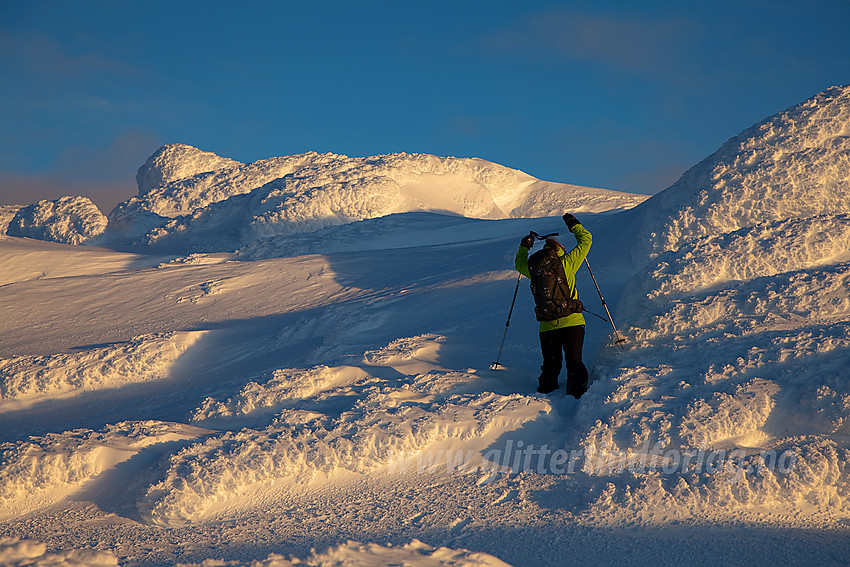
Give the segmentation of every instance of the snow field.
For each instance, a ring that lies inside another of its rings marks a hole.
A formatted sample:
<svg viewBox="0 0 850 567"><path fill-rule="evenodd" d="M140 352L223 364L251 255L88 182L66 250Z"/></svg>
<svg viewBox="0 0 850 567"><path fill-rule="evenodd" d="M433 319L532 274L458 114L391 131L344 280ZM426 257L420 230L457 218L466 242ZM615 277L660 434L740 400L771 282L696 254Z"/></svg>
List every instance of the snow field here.
<svg viewBox="0 0 850 567"><path fill-rule="evenodd" d="M0 411L11 408L20 409L23 404L45 399L88 391L119 387L125 385L168 378L168 368L204 334L203 330L154 334L137 337L125 343L93 348L72 354L58 354L43 356L22 356L0 359Z"/></svg>
<svg viewBox="0 0 850 567"><path fill-rule="evenodd" d="M589 320L585 356L595 382L582 400L533 394L540 353L526 283L522 286L499 373L483 371L498 347L515 276L511 268L518 238L529 230L564 230L560 218L477 220L417 211L370 219L362 216L418 208L497 217L551 205L542 182L488 162L398 154L368 158L308 154L243 165L185 146L166 147L140 173L140 195L118 211L150 241L176 246L183 258L108 257L92 248L91 274L72 270L69 259L51 271L19 259L24 239L3 238L3 261L24 278L5 287L0 308L25 324L27 334L2 346L30 349L16 375L36 393L35 361L53 361L45 377L65 377L130 342L62 356L78 344L120 340L146 332L209 328L180 364L166 363L182 379L163 382L139 410L158 418L74 429L82 411L71 396L61 402L68 413L35 424L52 433L4 445L0 472L6 532L64 547L56 528L68 517L75 537L141 535L139 543L119 544L128 561L142 562L156 545L164 558L254 558L264 565L297 561L267 553L297 549L305 561L422 561L438 556L437 548L402 548L415 536L434 544L488 551L529 564L555 564L580 551L591 565L618 546L636 563L714 562L747 550L754 564L843 561L845 526L850 515L847 436L850 425L850 267L846 169L850 88L827 91L738 135L666 191L630 211L581 218L594 234L593 263L627 343L613 348L600 321ZM615 208L616 196L591 194L575 206ZM117 388L111 416L138 410ZM578 276L583 301L596 303L586 272ZM551 449L578 462L559 473ZM45 257L64 258L69 248L45 243ZM185 256L195 246L238 253ZM54 337L57 322L74 321L63 338ZM625 546L624 527L645 529ZM341 542L351 539L399 544L394 547ZM116 350L116 367L134 358ZM329 551L309 553L314 541Z"/></svg>
<svg viewBox="0 0 850 567"><path fill-rule="evenodd" d="M209 431L193 426L155 421L124 422L108 426L100 431L83 429L34 437L25 442L0 444L0 519L6 520L18 517L60 502L84 487L90 481L103 472L131 458L143 449L157 444L194 438Z"/></svg>

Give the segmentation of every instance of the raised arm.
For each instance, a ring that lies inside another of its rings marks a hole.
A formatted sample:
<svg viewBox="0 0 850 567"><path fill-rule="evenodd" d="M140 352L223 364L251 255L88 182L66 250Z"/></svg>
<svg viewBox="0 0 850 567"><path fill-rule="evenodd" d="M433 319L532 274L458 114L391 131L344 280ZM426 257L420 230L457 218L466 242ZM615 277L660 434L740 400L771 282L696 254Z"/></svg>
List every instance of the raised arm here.
<svg viewBox="0 0 850 567"><path fill-rule="evenodd" d="M563 217L565 223L576 239L577 244L573 249L566 253L563 259L564 261L565 271L575 274L578 270L588 253L592 243L592 236L590 232L580 224L580 223L574 216L567 213Z"/></svg>

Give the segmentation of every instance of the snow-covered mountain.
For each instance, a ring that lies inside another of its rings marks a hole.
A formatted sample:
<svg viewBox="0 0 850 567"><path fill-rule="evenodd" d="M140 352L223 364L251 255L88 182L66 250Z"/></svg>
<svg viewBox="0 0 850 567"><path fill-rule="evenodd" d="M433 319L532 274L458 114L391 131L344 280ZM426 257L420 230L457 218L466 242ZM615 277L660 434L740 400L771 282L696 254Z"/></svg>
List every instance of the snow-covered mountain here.
<svg viewBox="0 0 850 567"><path fill-rule="evenodd" d="M400 155L358 159L312 153L243 165L185 146L165 146L139 171L140 195L118 207L109 218L147 241L192 249L205 237L210 249L240 252L157 255L142 245L129 253L0 236L0 521L0 554L46 553L43 541L59 555L83 541L129 564L167 565L216 559L286 565L271 552L319 560L445 564L581 565L742 563L754 565L845 563L850 502L850 240L847 166L850 158L850 87L835 87L745 130L663 192L636 207L600 192L602 213L576 212L595 239L589 260L627 344L612 345L610 325L589 315L584 355L595 381L582 400L534 393L540 354L530 295L523 284L509 329L504 322L517 278L512 266L518 240L530 230L564 232L558 203L535 205L535 180L484 161ZM595 287L584 269L576 276L580 296L591 310L600 311ZM504 330L503 370L489 370ZM545 218L522 218L524 205Z"/></svg>
<svg viewBox="0 0 850 567"><path fill-rule="evenodd" d="M138 172L139 195L117 206L109 215L111 231L150 244L162 244L199 251L231 250L273 237L313 231L327 227L399 213L425 211L489 219L549 216L568 210L576 212L599 212L634 207L648 196L542 181L522 172L479 159L401 153L355 159L340 155L311 153L273 158L244 165L189 146L176 144L161 147Z"/></svg>

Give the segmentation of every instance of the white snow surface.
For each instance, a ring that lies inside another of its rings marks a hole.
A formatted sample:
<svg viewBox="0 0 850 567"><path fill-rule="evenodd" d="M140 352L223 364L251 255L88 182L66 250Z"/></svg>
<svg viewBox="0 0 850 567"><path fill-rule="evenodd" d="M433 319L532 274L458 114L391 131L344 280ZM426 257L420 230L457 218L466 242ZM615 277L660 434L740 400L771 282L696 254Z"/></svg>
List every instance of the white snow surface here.
<svg viewBox="0 0 850 567"><path fill-rule="evenodd" d="M107 226L107 219L89 198L80 196L68 196L53 200L45 200L20 208L9 222L5 232L10 236L26 237L75 245L90 241L103 233Z"/></svg>
<svg viewBox="0 0 850 567"><path fill-rule="evenodd" d="M632 207L645 200L647 196L541 181L523 172L477 158L460 158L401 153L361 158L311 152L243 164L176 143L159 149L138 172L139 195L118 205L109 215L112 234L139 239L140 243L164 245L198 251L229 250L281 235L301 233L396 213L422 211L448 213L477 218L547 216L565 212L599 212Z"/></svg>
<svg viewBox="0 0 850 567"><path fill-rule="evenodd" d="M590 565L845 564L850 516L850 214L844 177L850 87L830 89L741 133L660 195L629 211L576 214L595 237L589 260L626 344L615 345L610 324L589 316L584 354L594 382L581 400L534 392L541 357L530 295L522 281L509 326L504 325L517 278L512 266L518 240L530 230L562 233L562 243L572 243L559 217L508 218L503 199L492 219L416 210L348 220L333 229L310 217L310 232L288 231L242 232L264 198L299 179L325 180L295 199L306 210L321 210L329 193L367 177L330 175L348 157L312 155L313 165L173 218L147 211L192 233L208 218L210 248L239 253L134 253L0 236L0 337L0 520L0 557L63 557L83 542L96 561L136 565L384 565ZM184 166L169 166L169 152L148 162L147 195L194 177L199 182L243 167L184 146L170 150ZM576 275L579 295L591 310L604 313L585 268ZM348 160L346 167L373 173L398 158L410 169L411 156ZM506 332L500 371L488 369ZM376 195L357 191L367 208Z"/></svg>

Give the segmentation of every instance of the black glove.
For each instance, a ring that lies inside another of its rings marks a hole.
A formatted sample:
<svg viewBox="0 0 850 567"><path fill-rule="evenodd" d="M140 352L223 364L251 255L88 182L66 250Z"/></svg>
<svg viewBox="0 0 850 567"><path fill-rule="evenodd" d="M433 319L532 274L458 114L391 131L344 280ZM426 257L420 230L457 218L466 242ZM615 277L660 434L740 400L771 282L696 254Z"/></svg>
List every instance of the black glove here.
<svg viewBox="0 0 850 567"><path fill-rule="evenodd" d="M567 226L571 232L573 228L580 223L576 217L569 213L565 213L562 218Z"/></svg>
<svg viewBox="0 0 850 567"><path fill-rule="evenodd" d="M534 243L535 239L533 235L530 234L522 238L520 245L525 247L529 249L531 249Z"/></svg>

